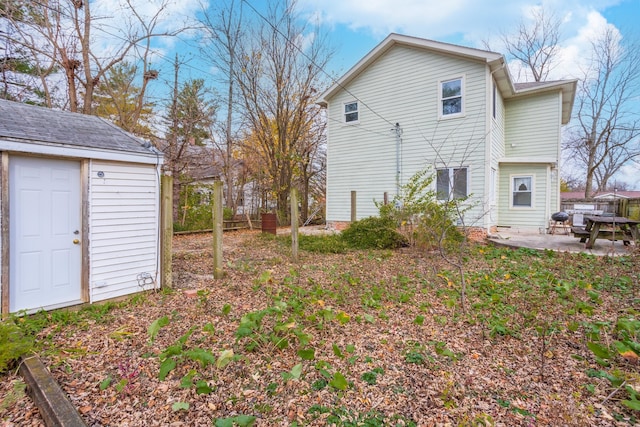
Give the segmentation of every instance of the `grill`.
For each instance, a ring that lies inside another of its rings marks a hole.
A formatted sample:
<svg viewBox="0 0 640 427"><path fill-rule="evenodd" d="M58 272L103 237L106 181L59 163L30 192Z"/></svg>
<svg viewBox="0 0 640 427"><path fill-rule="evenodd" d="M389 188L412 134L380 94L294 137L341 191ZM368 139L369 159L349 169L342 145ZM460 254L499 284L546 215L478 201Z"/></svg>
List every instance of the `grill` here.
<svg viewBox="0 0 640 427"><path fill-rule="evenodd" d="M569 215L565 212L557 212L551 215L552 222L554 221L549 234L555 234L559 225L562 228L563 234L568 234L568 230L566 228L566 223L569 219Z"/></svg>

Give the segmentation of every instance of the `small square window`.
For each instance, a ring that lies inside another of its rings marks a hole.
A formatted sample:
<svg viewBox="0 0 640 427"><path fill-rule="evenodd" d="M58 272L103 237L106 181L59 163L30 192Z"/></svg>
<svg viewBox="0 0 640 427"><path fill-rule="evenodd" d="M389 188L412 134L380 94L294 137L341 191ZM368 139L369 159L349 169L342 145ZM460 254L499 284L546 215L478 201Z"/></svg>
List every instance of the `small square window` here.
<svg viewBox="0 0 640 427"><path fill-rule="evenodd" d="M512 205L515 207L532 207L532 177L528 176L526 177L513 177L513 192Z"/></svg>
<svg viewBox="0 0 640 427"><path fill-rule="evenodd" d="M345 123L355 122L359 121L359 119L358 102L350 102L352 103L348 103L344 104L344 119Z"/></svg>

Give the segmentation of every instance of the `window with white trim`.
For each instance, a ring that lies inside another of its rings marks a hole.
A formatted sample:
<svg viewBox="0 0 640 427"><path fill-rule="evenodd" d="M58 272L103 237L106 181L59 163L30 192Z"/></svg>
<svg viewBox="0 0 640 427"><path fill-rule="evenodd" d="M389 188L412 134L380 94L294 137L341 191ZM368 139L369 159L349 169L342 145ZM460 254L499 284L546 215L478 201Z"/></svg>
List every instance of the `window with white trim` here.
<svg viewBox="0 0 640 427"><path fill-rule="evenodd" d="M358 101L354 102L344 103L344 123L353 123L359 121L359 116Z"/></svg>
<svg viewBox="0 0 640 427"><path fill-rule="evenodd" d="M439 100L440 104L439 109L439 115L444 118L449 117L455 117L464 114L464 104L463 100L464 92L464 79L460 76L459 78L443 81L440 82L439 93Z"/></svg>
<svg viewBox="0 0 640 427"><path fill-rule="evenodd" d="M492 116L495 120L497 117L497 87L495 81L493 84L492 107Z"/></svg>
<svg viewBox="0 0 640 427"><path fill-rule="evenodd" d="M462 168L442 168L436 170L436 191L438 200L450 200L464 198L468 196L468 168L464 167Z"/></svg>
<svg viewBox="0 0 640 427"><path fill-rule="evenodd" d="M532 207L532 192L533 176L516 176L512 178L512 207Z"/></svg>

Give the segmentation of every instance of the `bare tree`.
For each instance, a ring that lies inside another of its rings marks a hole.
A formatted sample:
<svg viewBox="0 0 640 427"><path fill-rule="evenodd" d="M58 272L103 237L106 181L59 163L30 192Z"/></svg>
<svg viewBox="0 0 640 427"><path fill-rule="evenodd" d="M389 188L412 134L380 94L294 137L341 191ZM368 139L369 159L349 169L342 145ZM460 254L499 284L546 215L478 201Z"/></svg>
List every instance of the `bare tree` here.
<svg viewBox="0 0 640 427"><path fill-rule="evenodd" d="M239 62L236 72L236 78L243 97L245 115L255 141L254 152L264 161L272 186L272 191L278 210L284 218L288 218L287 202L292 183L298 178L297 166L301 148L308 141L309 129L320 109L315 104L314 94L317 90L323 69L331 56L317 27L309 38L305 28L297 24L298 20L294 13L294 4L289 2L273 2L264 23L249 37L245 37L236 58Z"/></svg>
<svg viewBox="0 0 640 427"><path fill-rule="evenodd" d="M207 37L203 50L206 57L221 71L224 77L222 83L227 86L226 113L226 118L223 124L224 142L224 147L219 147L224 154L222 166L225 182L225 192L226 206L236 212L237 204L236 195L242 192L235 191L235 187L244 181L240 178L244 175L242 170L235 171L242 162L236 162L233 155L237 137L234 128L234 116L236 88L235 81L235 69L237 65L236 52L243 34L242 27L242 1L228 0L215 15L205 9L203 15L202 23Z"/></svg>
<svg viewBox="0 0 640 427"><path fill-rule="evenodd" d="M3 45L0 49L3 51L1 68L2 72L3 98L22 102L37 103L51 108L54 104L53 99L59 87L55 79L49 80L60 70L59 65L51 55L47 55L46 40L41 36L42 28L44 21L41 9L23 0L4 0L0 5L0 22ZM40 31L32 31L36 27Z"/></svg>
<svg viewBox="0 0 640 427"><path fill-rule="evenodd" d="M528 22L521 20L514 34L504 34L502 38L507 54L522 63L524 67L531 75L534 81L538 82L547 80L550 72L553 68L558 51L561 21L552 13L547 11L542 7L532 9L532 17Z"/></svg>
<svg viewBox="0 0 640 427"><path fill-rule="evenodd" d="M145 17L138 13L131 0L125 0L124 5L130 20L114 26L104 22L108 18L92 15L91 8L94 2L78 0L48 0L40 2L32 2L25 0L16 0L12 2L25 11L17 20L13 14L0 16L12 31L8 36L12 44L29 53L32 60L44 63L40 66L43 88L48 88L51 77L50 70L54 68L63 72L66 85L67 101L68 110L91 114L94 90L106 73L116 65L135 56L142 62L143 83L138 106L142 108L144 94L148 81L157 77L157 73L149 69L150 40L155 37L176 35L185 28L173 32L155 31L166 10L170 0L163 0L153 16ZM94 30L111 39L111 44L108 50L97 47ZM48 99L47 103L51 105L53 100Z"/></svg>
<svg viewBox="0 0 640 427"><path fill-rule="evenodd" d="M634 102L640 93L640 50L636 45L626 44L614 28L609 27L596 40L592 41L592 58L579 85L576 116L578 121L564 147L569 151L574 162L586 171L585 188L585 197L590 197L596 191L607 187L609 181L622 166L638 158L640 154L640 120L636 111Z"/></svg>

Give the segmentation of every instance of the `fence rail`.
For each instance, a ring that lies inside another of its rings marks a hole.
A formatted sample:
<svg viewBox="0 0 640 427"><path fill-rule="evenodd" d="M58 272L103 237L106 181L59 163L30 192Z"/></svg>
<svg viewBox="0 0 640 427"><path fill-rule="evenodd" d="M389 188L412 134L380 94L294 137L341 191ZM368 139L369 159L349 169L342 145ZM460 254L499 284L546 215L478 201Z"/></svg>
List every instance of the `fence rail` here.
<svg viewBox="0 0 640 427"><path fill-rule="evenodd" d="M249 221L245 219L243 220L223 220L223 231L230 231L246 229L261 229L261 220L251 220L251 228L249 225ZM200 230L193 230L177 231L172 234L176 235L196 234L198 233L213 232L213 229L202 229Z"/></svg>

